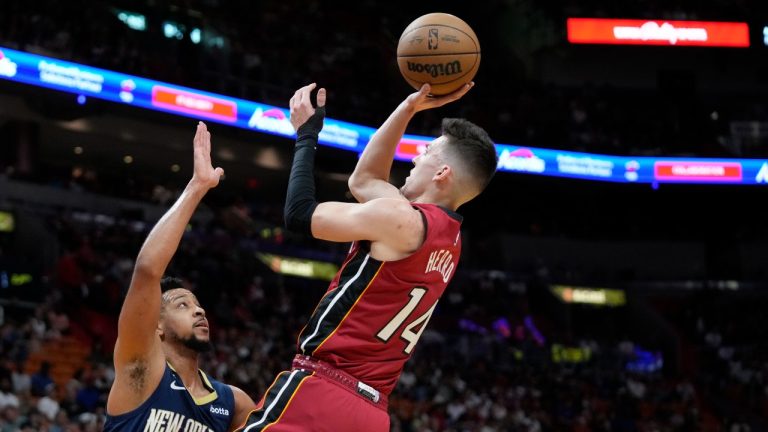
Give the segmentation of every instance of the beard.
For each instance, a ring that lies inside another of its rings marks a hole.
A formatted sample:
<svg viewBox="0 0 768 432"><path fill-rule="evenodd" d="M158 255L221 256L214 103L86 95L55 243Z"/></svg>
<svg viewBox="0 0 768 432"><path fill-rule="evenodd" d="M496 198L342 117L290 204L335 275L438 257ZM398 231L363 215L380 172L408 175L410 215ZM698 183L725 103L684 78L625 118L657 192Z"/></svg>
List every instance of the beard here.
<svg viewBox="0 0 768 432"><path fill-rule="evenodd" d="M185 339L180 339L181 343L188 348L198 353L203 353L211 351L214 348L210 340L201 340L193 335Z"/></svg>
<svg viewBox="0 0 768 432"><path fill-rule="evenodd" d="M175 333L169 334L171 340L184 346L197 353L203 353L211 351L214 348L210 340L203 340L198 338L193 334L186 337L182 337Z"/></svg>

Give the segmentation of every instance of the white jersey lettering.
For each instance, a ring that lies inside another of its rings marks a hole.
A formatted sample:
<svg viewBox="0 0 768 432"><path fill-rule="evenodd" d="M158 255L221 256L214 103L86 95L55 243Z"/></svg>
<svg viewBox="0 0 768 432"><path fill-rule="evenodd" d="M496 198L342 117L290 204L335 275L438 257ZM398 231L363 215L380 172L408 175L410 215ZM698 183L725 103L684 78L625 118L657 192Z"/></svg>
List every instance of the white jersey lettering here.
<svg viewBox="0 0 768 432"><path fill-rule="evenodd" d="M453 254L448 250L442 249L439 251L433 251L430 255L425 269L425 273L428 273L432 271L436 271L440 273L444 282L447 283L451 277L455 266Z"/></svg>

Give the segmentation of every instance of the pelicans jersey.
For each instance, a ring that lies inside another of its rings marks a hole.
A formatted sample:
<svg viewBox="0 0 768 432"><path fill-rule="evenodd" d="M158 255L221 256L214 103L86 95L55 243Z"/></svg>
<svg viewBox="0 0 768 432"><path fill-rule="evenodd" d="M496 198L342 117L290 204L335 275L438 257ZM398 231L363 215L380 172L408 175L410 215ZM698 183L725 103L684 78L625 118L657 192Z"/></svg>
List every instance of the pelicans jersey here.
<svg viewBox="0 0 768 432"><path fill-rule="evenodd" d="M404 365L412 353L438 302L455 271L461 250L460 226L461 216L434 205L413 204L422 214L425 227L424 241L415 253L399 261L381 262L371 257L364 242L354 243L343 265L300 335L298 341L298 352L326 362L385 394L389 394L395 386Z"/></svg>
<svg viewBox="0 0 768 432"><path fill-rule="evenodd" d="M154 393L139 407L127 413L115 416L107 416L104 432L118 431L185 432L227 432L235 412L234 397L231 388L227 385L210 379L201 371L199 372L204 384L211 392L208 396L198 399L194 399L171 366L167 364L163 376Z"/></svg>
<svg viewBox="0 0 768 432"><path fill-rule="evenodd" d="M411 255L401 260L382 262L370 257L368 242L355 242L338 273L298 338L298 353L293 363L293 370L281 373L239 431L246 432L294 432L298 431L329 432L389 432L388 398L434 311L438 301L455 272L461 250L460 226L462 216L431 204L411 204L421 212L425 228L422 245Z"/></svg>

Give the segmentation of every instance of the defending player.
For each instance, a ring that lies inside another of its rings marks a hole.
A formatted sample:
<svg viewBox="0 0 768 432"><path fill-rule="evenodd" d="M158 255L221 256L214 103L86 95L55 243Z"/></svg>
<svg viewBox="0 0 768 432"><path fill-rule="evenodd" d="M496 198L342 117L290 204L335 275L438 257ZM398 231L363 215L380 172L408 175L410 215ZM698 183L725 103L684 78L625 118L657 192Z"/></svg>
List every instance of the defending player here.
<svg viewBox="0 0 768 432"><path fill-rule="evenodd" d="M149 234L138 255L131 283L119 317L118 336L114 353L115 379L108 398L105 431L193 431L197 432L230 431L240 424L255 404L242 390L213 380L197 367L199 354L210 349L209 330L204 310L190 291L184 288L178 280L164 279L161 293L161 279L196 208L208 190L217 186L224 170L212 167L210 157L210 135L204 123L200 122L194 140L194 175L184 191L172 208L163 216Z"/></svg>

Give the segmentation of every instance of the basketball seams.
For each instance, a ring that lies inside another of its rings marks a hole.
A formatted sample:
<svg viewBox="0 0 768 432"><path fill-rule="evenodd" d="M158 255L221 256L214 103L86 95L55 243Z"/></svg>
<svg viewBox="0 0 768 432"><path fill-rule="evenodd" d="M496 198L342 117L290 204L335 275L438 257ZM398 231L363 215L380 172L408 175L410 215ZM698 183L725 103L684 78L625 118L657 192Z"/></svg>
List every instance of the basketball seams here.
<svg viewBox="0 0 768 432"><path fill-rule="evenodd" d="M473 43L476 49L475 53L480 53L480 48L477 41L476 42L477 36L475 35L473 36L458 28L449 25L443 24L429 24L416 27L408 31L403 33L398 41L398 46L406 36L414 31L427 27L443 27L452 29L463 34L469 38Z"/></svg>
<svg viewBox="0 0 768 432"><path fill-rule="evenodd" d="M470 55L477 55L481 54L479 51L477 52L460 52L452 53L436 54L432 53L424 54L397 55L397 58L424 57L430 57L447 56Z"/></svg>

